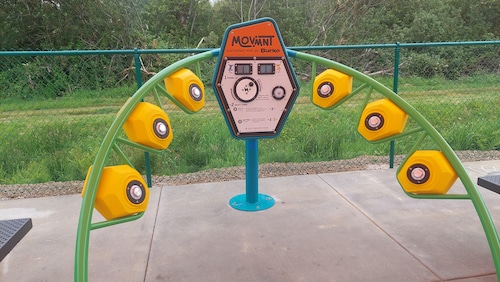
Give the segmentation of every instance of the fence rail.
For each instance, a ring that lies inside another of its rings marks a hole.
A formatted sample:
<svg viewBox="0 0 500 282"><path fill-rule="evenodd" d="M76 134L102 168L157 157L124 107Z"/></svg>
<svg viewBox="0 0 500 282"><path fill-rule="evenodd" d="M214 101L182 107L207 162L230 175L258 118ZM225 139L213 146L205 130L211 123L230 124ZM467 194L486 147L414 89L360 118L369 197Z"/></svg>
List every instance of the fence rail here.
<svg viewBox="0 0 500 282"><path fill-rule="evenodd" d="M117 111L141 84L166 66L192 54L204 52L210 49L181 49L147 50L128 50L9 51L0 52L0 184L38 183L52 181L83 180L99 146ZM399 43L389 44L326 46L296 46L288 49L309 52L332 59L371 75L392 89L419 110L440 132L455 150L476 150L483 151L500 150L500 124L497 111L500 104L500 41L480 41L474 42ZM352 101L333 111L323 111L311 105L309 99L311 92L310 65L291 59L301 82L301 92L280 137L260 143L262 175L284 175L292 173L312 173L390 165L408 150L404 140L394 144L367 145L356 132L356 101ZM242 142L231 138L210 87L216 61L208 61L201 64L198 70L207 90L207 104L199 114L188 116L170 104L166 108L174 128L174 141L164 154L150 157L152 174L181 182L194 182L243 178L244 146ZM136 160L143 172L148 167L142 153L137 153ZM201 172L195 175L185 173Z"/></svg>

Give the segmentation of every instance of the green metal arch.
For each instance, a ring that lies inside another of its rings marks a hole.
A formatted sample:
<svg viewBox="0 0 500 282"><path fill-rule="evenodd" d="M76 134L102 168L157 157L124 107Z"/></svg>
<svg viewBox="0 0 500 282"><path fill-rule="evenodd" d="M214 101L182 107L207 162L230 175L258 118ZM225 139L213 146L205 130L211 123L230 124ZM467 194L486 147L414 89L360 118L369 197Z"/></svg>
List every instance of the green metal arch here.
<svg viewBox="0 0 500 282"><path fill-rule="evenodd" d="M109 129L98 151L87 180L86 191L83 196L76 239L74 281L88 281L88 259L90 232L92 230L139 219L143 213L123 218L96 223L92 223L92 216L99 182L104 168L110 155L113 150L123 157L124 161L130 163L118 147L118 143L134 146L145 151L158 152L149 148L118 137L123 125L138 103L142 101L147 94L154 90L166 96L175 104L188 113L192 113L162 88L157 86L163 83L164 78L172 74L179 69L219 56L220 48L191 56L168 66L150 79L123 105ZM325 58L287 49L288 54L291 58L312 62L312 81L316 74L316 65L321 65L344 73L364 83L362 86L338 103L335 107L341 104L366 88L377 92L392 101L409 115L422 129L407 134L423 132L419 142L415 145L415 151L420 141L427 137L431 138L441 150L452 166L465 187L467 194L461 195L418 195L407 193L408 196L416 198L449 199L470 199L473 203L481 222L488 241L497 273L500 271L500 244L497 232L486 206L477 189L453 150L435 128L415 109L398 95L377 81L366 75L349 67ZM161 104L157 96L157 104ZM385 139L378 142L386 141Z"/></svg>

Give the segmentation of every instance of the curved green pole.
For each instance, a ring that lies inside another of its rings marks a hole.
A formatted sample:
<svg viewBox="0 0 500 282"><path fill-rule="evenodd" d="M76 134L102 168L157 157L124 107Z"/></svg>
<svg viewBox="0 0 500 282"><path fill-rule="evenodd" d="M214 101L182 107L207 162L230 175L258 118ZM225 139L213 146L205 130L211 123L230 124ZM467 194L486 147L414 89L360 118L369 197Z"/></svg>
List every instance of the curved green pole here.
<svg viewBox="0 0 500 282"><path fill-rule="evenodd" d="M130 217L118 219L110 222L99 223L94 225L92 223L92 217L98 185L107 160L118 138L118 134L121 130L123 125L130 114L144 97L159 84L163 83L163 79L178 70L182 68L219 55L219 49L215 49L186 58L175 63L167 67L151 78L141 87L134 94L121 108L106 135L98 151L87 180L86 190L83 196L76 239L76 243L74 273L74 281L88 281L88 257L90 234L90 230L134 220L141 217L142 213ZM175 99L170 96L170 100ZM169 95L166 91L165 95Z"/></svg>
<svg viewBox="0 0 500 282"><path fill-rule="evenodd" d="M453 150L445 140L431 124L414 108L399 96L377 81L366 75L342 64L317 56L291 50L287 50L289 56L323 65L326 67L331 68L346 74L367 84L373 89L392 101L409 115L426 133L439 147L450 163L461 180L467 192L469 197L465 197L465 199L471 199L482 224L491 251L497 275L500 273L500 243L497 231L485 204L475 185L469 176L463 165ZM422 196L407 193L410 197L419 198L446 198L440 195ZM456 197L456 199L464 199L463 197Z"/></svg>

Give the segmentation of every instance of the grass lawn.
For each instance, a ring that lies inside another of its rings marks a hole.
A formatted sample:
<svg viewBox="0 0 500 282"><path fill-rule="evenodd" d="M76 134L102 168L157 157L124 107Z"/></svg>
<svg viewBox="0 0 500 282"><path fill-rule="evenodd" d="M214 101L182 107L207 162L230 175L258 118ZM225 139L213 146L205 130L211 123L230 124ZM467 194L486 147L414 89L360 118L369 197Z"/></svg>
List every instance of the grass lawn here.
<svg viewBox="0 0 500 282"><path fill-rule="evenodd" d="M92 164L102 140L118 111L135 89L131 86L99 91L76 91L57 99L24 100L11 98L0 100L0 184L31 183L54 181L84 180L88 167ZM455 150L500 150L500 127L498 108L500 104L500 86L497 76L488 75L451 81L441 78L401 78L398 93L432 123ZM363 104L364 94L355 96L334 110L323 110L310 103L310 83L303 83L300 94L279 137L261 140L259 144L259 163L286 162L311 162L353 158L362 155L389 155L389 143L369 144L356 130ZM162 153L150 156L153 173L159 175L171 175L208 169L244 165L244 142L231 137L212 90L207 88L206 105L198 114L187 115L164 99L165 110L171 120L174 139L169 148ZM144 154L134 148L125 148L125 153L141 171L144 167ZM397 141L396 154L404 154L412 147L417 136L411 135ZM393 78L376 78L390 87ZM407 130L416 127L410 118L406 126ZM120 162L116 156L111 156L110 164ZM421 145L433 149L433 144L429 141ZM375 92L372 99L380 98Z"/></svg>

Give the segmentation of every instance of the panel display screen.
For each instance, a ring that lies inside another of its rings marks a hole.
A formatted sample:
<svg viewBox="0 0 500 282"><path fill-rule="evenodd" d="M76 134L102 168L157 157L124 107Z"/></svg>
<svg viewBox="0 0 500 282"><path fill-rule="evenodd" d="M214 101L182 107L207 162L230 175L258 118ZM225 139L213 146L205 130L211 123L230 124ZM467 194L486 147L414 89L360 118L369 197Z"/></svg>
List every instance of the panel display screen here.
<svg viewBox="0 0 500 282"><path fill-rule="evenodd" d="M235 67L235 73L239 75L251 75L252 73L252 65L250 64L236 64Z"/></svg>
<svg viewBox="0 0 500 282"><path fill-rule="evenodd" d="M267 64L259 64L258 67L258 74L274 74L275 72L275 65L274 63L271 63Z"/></svg>

